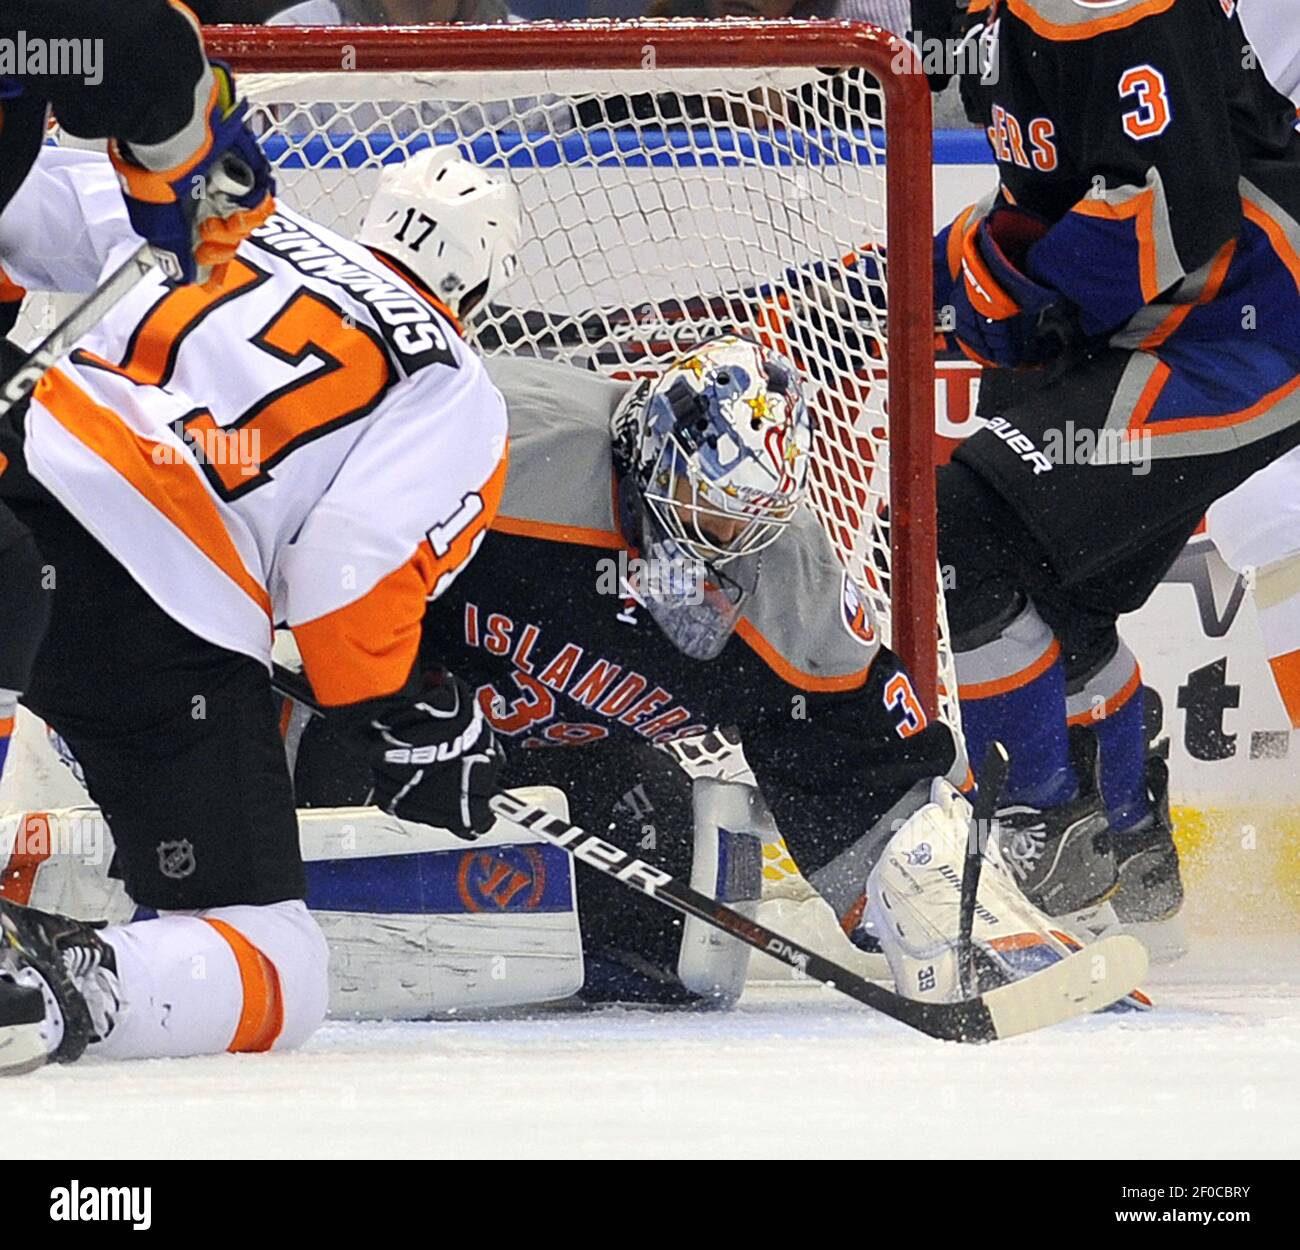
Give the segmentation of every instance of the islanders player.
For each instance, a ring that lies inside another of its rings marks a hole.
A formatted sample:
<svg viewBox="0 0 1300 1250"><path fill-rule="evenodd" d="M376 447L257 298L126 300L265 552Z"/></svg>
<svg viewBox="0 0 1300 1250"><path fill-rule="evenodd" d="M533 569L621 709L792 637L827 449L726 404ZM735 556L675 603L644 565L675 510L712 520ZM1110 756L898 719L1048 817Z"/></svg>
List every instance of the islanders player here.
<svg viewBox="0 0 1300 1250"><path fill-rule="evenodd" d="M948 602L966 731L973 760L993 738L1005 741L1013 758L1003 843L1030 898L1053 916L1092 906L1112 896L1121 920L1158 920L1175 912L1183 899L1162 760L1145 757L1141 674L1116 630L1117 617L1143 604L1211 503L1300 441L1300 149L1294 105L1261 72L1231 0L976 0L985 39L996 49L996 75L962 82L968 109L987 129L1001 178L995 195L963 212L935 243L938 301L965 352L987 365L981 411L993 421L963 445L939 475L940 555L955 580Z"/></svg>
<svg viewBox="0 0 1300 1250"><path fill-rule="evenodd" d="M39 383L25 418L4 428L0 495L34 537L44 563L51 618L23 700L66 739L112 829L119 870L134 901L160 918L101 929L0 901L0 1068L15 1069L94 1052L112 1058L263 1050L301 1044L324 1016L327 946L306 909L294 803L267 672L274 626L293 629L315 689L342 734L372 765L376 801L407 818L466 833L485 828L501 754L470 690L452 675L417 663L423 611L467 566L497 509L506 473L507 426L503 400L458 332L458 321L512 265L519 218L513 188L469 167L450 150L430 150L387 173L356 244L283 208L270 215L207 287L172 287L147 279ZM12 281L37 289L88 290L137 243L105 157L48 148L0 222L0 256ZM424 250L390 258L414 220Z"/></svg>

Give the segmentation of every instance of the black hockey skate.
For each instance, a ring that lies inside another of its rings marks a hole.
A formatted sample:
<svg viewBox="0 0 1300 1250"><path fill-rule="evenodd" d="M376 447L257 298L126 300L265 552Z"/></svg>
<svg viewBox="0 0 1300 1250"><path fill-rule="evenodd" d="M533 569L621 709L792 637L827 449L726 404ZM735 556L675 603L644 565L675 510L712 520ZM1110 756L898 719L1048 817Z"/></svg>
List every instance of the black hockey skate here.
<svg viewBox="0 0 1300 1250"><path fill-rule="evenodd" d="M81 1057L89 1043L107 1035L119 1004L114 952L87 923L33 909L0 899L0 1076L29 1071L47 1062L69 1063Z"/></svg>
<svg viewBox="0 0 1300 1250"><path fill-rule="evenodd" d="M1098 778L1099 752L1095 735L1087 728L1073 727L1069 731L1070 759L1079 783L1079 793L1071 801L1044 810L1021 804L1009 806L998 811L999 849L1026 897L1041 911L1052 917L1065 916L1102 903L1115 891L1119 877L1111 830L1100 794Z"/></svg>
<svg viewBox="0 0 1300 1250"><path fill-rule="evenodd" d="M1184 895L1178 852L1174 842L1169 803L1167 755L1168 745L1166 740L1148 756L1146 762L1146 784L1153 810L1131 829L1112 834L1119 874L1119 887L1111 901L1118 920L1124 924L1165 921L1174 916L1182 906Z"/></svg>

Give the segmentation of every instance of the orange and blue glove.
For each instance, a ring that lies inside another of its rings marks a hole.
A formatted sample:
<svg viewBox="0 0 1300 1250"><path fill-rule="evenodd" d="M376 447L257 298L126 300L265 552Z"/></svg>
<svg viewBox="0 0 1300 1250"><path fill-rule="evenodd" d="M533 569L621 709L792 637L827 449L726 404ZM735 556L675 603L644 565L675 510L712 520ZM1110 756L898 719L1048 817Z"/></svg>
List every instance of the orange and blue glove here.
<svg viewBox="0 0 1300 1250"><path fill-rule="evenodd" d="M1048 222L1022 209L999 206L966 231L960 247L960 276L952 292L955 336L964 353L982 364L1008 368L1043 366L1060 356L1079 335L1074 310L1060 293L1035 281L1027 272L1029 249L1050 229Z"/></svg>
<svg viewBox="0 0 1300 1250"><path fill-rule="evenodd" d="M274 211L274 182L269 164L246 122L247 103L237 96L231 70L222 62L211 62L213 81L203 138L196 151L166 170L147 168L128 144L110 141L109 153L120 180L133 229L152 245L166 276L181 283L219 281L240 243Z"/></svg>

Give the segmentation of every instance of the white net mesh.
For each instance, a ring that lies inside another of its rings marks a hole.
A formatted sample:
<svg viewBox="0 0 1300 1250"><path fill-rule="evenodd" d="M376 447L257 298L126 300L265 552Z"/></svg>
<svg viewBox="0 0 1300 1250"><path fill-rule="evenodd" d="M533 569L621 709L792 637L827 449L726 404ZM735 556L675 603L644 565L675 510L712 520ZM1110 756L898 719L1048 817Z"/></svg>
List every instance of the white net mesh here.
<svg viewBox="0 0 1300 1250"><path fill-rule="evenodd" d="M240 79L287 203L346 234L357 229L382 167L433 143L454 143L468 159L508 173L522 195L525 240L517 277L468 328L479 350L548 356L620 376L634 375L723 332L741 331L781 349L801 366L817 423L811 503L870 608L873 627L891 643L887 315L885 159L886 103L878 82L858 71L828 73L811 67L707 70L519 70L492 72L328 72L246 74Z"/></svg>

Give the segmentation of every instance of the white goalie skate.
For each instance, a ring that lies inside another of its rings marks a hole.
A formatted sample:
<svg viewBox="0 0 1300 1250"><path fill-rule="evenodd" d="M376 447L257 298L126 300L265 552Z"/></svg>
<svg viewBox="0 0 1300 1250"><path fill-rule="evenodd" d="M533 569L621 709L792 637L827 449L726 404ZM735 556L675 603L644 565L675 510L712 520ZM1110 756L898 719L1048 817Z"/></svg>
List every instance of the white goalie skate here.
<svg viewBox="0 0 1300 1250"><path fill-rule="evenodd" d="M863 927L881 944L899 993L922 1001L951 1002L1026 977L1078 951L1086 943L1035 908L1020 892L997 847L997 838L987 838L972 931L976 985L963 984L963 962L967 957L958 939L962 880L972 814L970 803L949 783L940 779L933 782L929 802L917 810L895 833L868 878L868 905ZM1122 1002L1137 1008L1151 1004L1137 989Z"/></svg>

